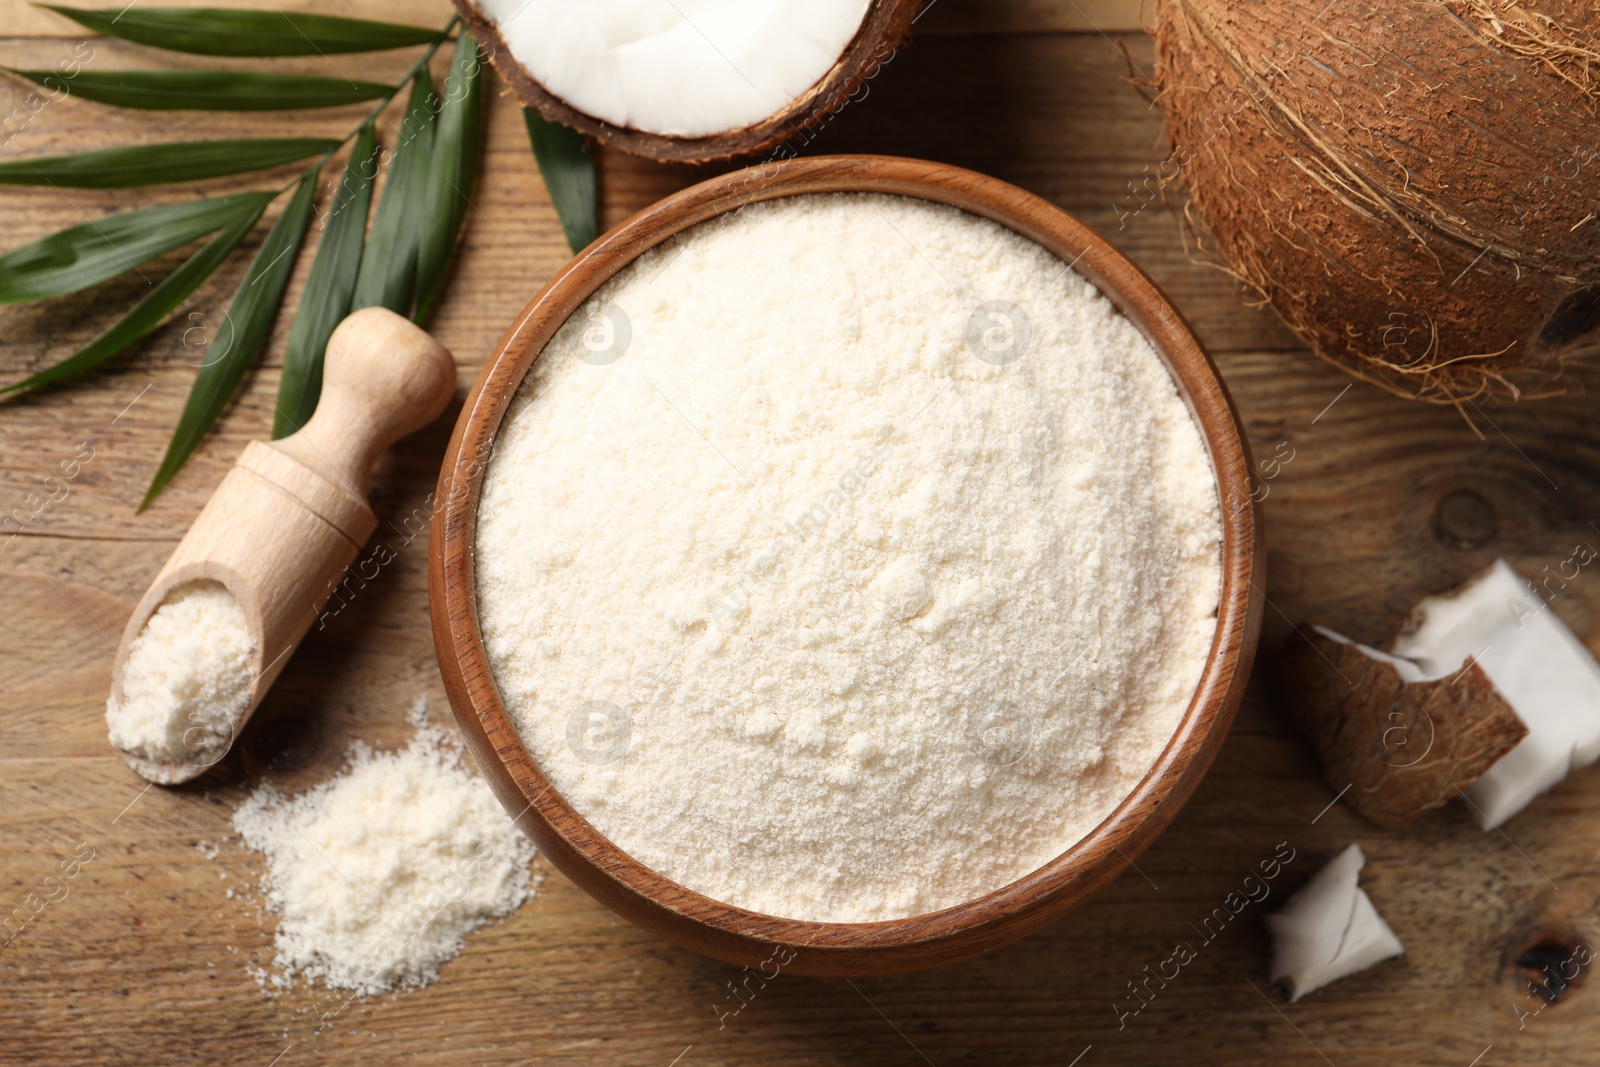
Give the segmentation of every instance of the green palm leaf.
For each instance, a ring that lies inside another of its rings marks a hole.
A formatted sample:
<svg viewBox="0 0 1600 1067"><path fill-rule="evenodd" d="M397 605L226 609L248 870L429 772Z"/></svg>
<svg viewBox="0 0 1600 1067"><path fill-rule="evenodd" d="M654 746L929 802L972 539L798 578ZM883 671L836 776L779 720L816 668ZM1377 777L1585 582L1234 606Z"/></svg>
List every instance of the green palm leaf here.
<svg viewBox="0 0 1600 1067"><path fill-rule="evenodd" d="M571 249L575 253L590 244L599 234L594 160L584 135L566 126L546 120L534 109L524 107L523 112L528 135L539 168Z"/></svg>
<svg viewBox="0 0 1600 1067"><path fill-rule="evenodd" d="M279 437L302 426L316 409L327 339L350 309L377 304L424 320L438 302L468 207L482 141L481 54L470 34L459 33L444 101L435 94L427 64L460 23L455 16L441 30L327 16L215 8L74 9L45 5L97 33L175 51L224 56L323 55L425 45L421 56L395 86L347 79L242 71L22 70L1 69L62 94L126 108L219 112L334 107L365 101L378 103L359 127L289 339L273 434ZM128 188L246 173L316 156L255 255L203 364L139 511L152 503L206 437L267 341L313 210L320 167L341 142L324 138L284 137L148 144L0 162L0 185L47 185L60 188ZM127 351L181 306L249 234L280 190L196 200L93 218L0 256L0 304L46 299L91 287L209 235L209 239L98 337L64 360L1 389L0 394L44 386L96 367ZM409 80L412 85L401 132L386 163L392 168L364 243L378 164L374 118Z"/></svg>
<svg viewBox="0 0 1600 1067"><path fill-rule="evenodd" d="M415 80L395 146L390 156L388 180L380 199L357 281L351 310L380 305L402 315L408 315L415 297L416 265L422 215L426 207L426 184L435 129L435 95L431 78L424 67Z"/></svg>
<svg viewBox="0 0 1600 1067"><path fill-rule="evenodd" d="M86 188L125 188L203 179L247 172L277 166L336 149L341 141L324 138L257 138L166 143L113 148L65 155L38 157L0 162L0 184L51 185Z"/></svg>
<svg viewBox="0 0 1600 1067"><path fill-rule="evenodd" d="M364 125L347 163L327 219L291 331L280 380L273 431L275 440L296 431L308 421L317 406L322 380L323 357L329 336L349 311L362 256L362 248L376 168L376 139L372 124Z"/></svg>
<svg viewBox="0 0 1600 1067"><path fill-rule="evenodd" d="M56 71L0 68L56 91L64 91L87 100L126 108L164 110L245 111L322 108L376 99L390 92L393 87L372 82L333 78L250 72L214 71L81 71L68 81Z"/></svg>
<svg viewBox="0 0 1600 1067"><path fill-rule="evenodd" d="M0 304L27 302L78 291L122 273L261 210L276 195L267 191L217 198L194 200L114 215L59 231L0 257Z"/></svg>
<svg viewBox="0 0 1600 1067"><path fill-rule="evenodd" d="M138 510L146 508L180 469L222 412L266 339L298 252L314 201L318 172L314 166L305 174L285 210L268 233L231 304L224 323L197 376L166 453Z"/></svg>
<svg viewBox="0 0 1600 1067"><path fill-rule="evenodd" d="M45 4L39 5L72 19L96 33L174 51L219 56L284 56L347 53L390 49L426 43L440 35L438 30L399 24L298 13L210 8L153 8L129 7L88 10Z"/></svg>
<svg viewBox="0 0 1600 1067"><path fill-rule="evenodd" d="M458 39L439 112L426 187L426 204L422 219L424 226L417 252L417 306L413 317L420 323L426 323L444 287L450 257L464 222L477 169L482 125L482 108L479 78L481 59L476 41L464 31Z"/></svg>
<svg viewBox="0 0 1600 1067"><path fill-rule="evenodd" d="M157 326L207 279L253 227L265 209L267 201L263 199L254 209L226 227L160 283L124 317L88 345L70 357L19 382L0 388L0 393L33 388L61 380L92 368L121 353Z"/></svg>

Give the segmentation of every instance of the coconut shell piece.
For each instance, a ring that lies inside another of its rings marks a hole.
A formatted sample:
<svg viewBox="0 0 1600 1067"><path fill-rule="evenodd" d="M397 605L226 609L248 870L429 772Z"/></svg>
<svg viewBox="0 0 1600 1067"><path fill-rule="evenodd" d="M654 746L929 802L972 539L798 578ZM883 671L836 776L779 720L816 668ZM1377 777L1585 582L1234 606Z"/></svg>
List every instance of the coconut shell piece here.
<svg viewBox="0 0 1600 1067"><path fill-rule="evenodd" d="M1600 353L1600 151L1593 136L1600 107L1600 5L1591 0L1278 0L1160 0L1155 5L1156 81L1171 143L1169 157L1122 196L1128 211L1154 203L1165 185L1180 182L1230 271L1273 308L1317 355L1399 395L1459 406L1478 396L1561 391L1555 377L1563 363Z"/></svg>
<svg viewBox="0 0 1600 1067"><path fill-rule="evenodd" d="M1397 828L1456 797L1458 790L1472 784L1527 734L1527 728L1473 659L1460 672L1434 681L1406 682L1393 661L1351 642L1338 640L1319 629L1304 626L1288 636L1282 657L1282 681L1291 710L1316 750L1327 782L1351 805L1359 813L1380 827Z"/></svg>
<svg viewBox="0 0 1600 1067"><path fill-rule="evenodd" d="M622 151L661 162L694 164L725 161L766 151L812 129L843 108L905 42L925 0L872 0L857 32L832 67L822 78L781 110L752 125L711 135L690 137L668 135L618 126L578 110L544 87L515 58L497 26L470 0L454 0L457 10L475 37L482 43L490 61L524 105L537 109L546 119L566 125Z"/></svg>
<svg viewBox="0 0 1600 1067"><path fill-rule="evenodd" d="M1576 770L1600 760L1600 665L1588 647L1566 626L1550 601L1502 558L1453 589L1421 600L1388 652L1417 667L1420 677L1436 678L1453 671L1467 656L1478 653L1484 673L1528 728L1528 737L1463 793L1485 830L1503 823ZM1595 556L1589 548L1580 545L1568 564Z"/></svg>

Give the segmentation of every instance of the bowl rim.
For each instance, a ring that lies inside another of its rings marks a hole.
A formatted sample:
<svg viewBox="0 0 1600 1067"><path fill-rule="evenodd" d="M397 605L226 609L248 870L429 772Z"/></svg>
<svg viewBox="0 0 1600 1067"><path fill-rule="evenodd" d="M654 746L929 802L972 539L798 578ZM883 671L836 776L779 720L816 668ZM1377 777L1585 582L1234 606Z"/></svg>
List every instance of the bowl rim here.
<svg viewBox="0 0 1600 1067"><path fill-rule="evenodd" d="M563 872L621 915L707 955L745 965L784 948L807 957L791 970L816 974L885 974L951 962L1006 944L1064 915L1124 870L1171 822L1215 757L1242 697L1261 627L1265 556L1246 436L1220 375L1183 317L1144 274L1103 239L1053 204L1000 180L944 164L898 157L851 155L810 157L757 165L703 181L653 204L614 228L562 268L526 306L483 367L461 410L439 477L430 543L430 608L438 657L453 710L487 779L516 821ZM474 564L477 509L495 435L525 375L554 333L599 287L645 251L698 223L753 202L817 192L876 192L918 197L972 211L1040 244L1087 279L1139 328L1168 368L1202 435L1216 476L1222 525L1220 593L1215 636L1195 692L1172 736L1138 784L1093 830L1048 863L968 902L921 915L869 922L817 922L761 914L706 897L645 866L601 834L551 784L520 740L495 686L478 627Z"/></svg>

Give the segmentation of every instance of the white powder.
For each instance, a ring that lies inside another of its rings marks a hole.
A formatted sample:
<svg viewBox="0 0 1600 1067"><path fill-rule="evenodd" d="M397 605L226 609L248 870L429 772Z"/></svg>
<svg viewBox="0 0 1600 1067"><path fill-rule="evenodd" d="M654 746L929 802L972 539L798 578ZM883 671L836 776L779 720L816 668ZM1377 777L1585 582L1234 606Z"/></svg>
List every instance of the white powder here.
<svg viewBox="0 0 1600 1067"><path fill-rule="evenodd" d="M645 864L706 895L769 914L824 921L868 921L925 913L992 891L1054 858L1106 817L1152 765L1190 701L1214 635L1220 584L1218 491L1200 435L1163 364L1137 330L1082 278L1041 248L994 223L950 208L889 196L832 194L767 201L694 228L623 270L552 340L510 409L485 480L477 544L479 617L496 681L527 746L558 790L606 836Z"/></svg>
<svg viewBox="0 0 1600 1067"><path fill-rule="evenodd" d="M280 917L275 937L279 986L288 985L295 974L322 979L328 986L372 995L399 986L421 986L436 978L439 965L459 953L467 933L519 906L530 894L531 843L517 830L484 781L466 771L459 746L416 714L417 733L409 748L380 755L357 743L342 774L292 800L264 786L238 809L232 823L249 847L265 854L269 866L263 885L269 908Z"/></svg>
<svg viewBox="0 0 1600 1067"><path fill-rule="evenodd" d="M106 705L111 744L136 757L163 763L207 763L228 749L238 720L251 700L252 664L256 653L241 606L223 584L212 581L195 581L174 588L160 604L131 643L123 671L121 702L114 693Z"/></svg>

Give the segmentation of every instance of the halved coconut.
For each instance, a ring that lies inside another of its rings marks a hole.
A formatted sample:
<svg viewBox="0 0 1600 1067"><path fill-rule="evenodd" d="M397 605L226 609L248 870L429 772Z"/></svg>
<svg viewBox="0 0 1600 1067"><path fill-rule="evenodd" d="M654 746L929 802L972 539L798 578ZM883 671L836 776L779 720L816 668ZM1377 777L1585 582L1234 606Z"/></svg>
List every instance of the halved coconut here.
<svg viewBox="0 0 1600 1067"><path fill-rule="evenodd" d="M766 150L815 125L839 109L891 58L917 16L922 0L584 0L454 0L464 20L485 47L492 63L524 103L547 117L625 151L663 161L695 163L725 160Z"/></svg>

